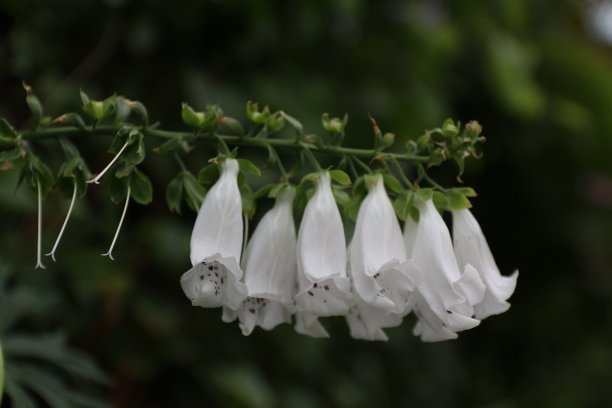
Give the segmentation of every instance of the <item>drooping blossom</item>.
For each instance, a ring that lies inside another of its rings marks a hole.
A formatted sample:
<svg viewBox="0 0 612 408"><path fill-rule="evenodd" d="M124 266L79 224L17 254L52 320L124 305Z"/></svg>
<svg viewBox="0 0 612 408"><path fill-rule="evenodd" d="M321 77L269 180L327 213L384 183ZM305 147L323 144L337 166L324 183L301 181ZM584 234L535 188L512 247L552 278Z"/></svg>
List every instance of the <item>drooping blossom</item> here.
<svg viewBox="0 0 612 408"><path fill-rule="evenodd" d="M474 306L476 318L483 319L489 316L502 313L508 310L510 306L507 300L515 290L519 271L515 271L510 277L501 275L480 226L472 214L467 208L459 211L453 211L453 237L455 254L460 268L470 264L477 270L486 288L483 300Z"/></svg>
<svg viewBox="0 0 612 408"><path fill-rule="evenodd" d="M209 307L218 307L223 306L233 310L237 309L246 296L246 287L241 281L243 273L239 265L242 248L243 231L242 210L242 202L237 182L239 168L238 163L235 159L227 159L221 165L220 177L207 194L198 213L191 238L191 260L193 267L181 276L181 287L194 306Z"/></svg>
<svg viewBox="0 0 612 408"><path fill-rule="evenodd" d="M237 316L243 335L249 335L257 324L267 331L282 323L290 323L291 315L295 310L293 299L297 269L296 252L296 235L293 217L292 205L295 194L294 187L284 187L278 195L274 207L261 219L250 240L243 258L244 278L248 296L237 311L224 310L224 321L233 321Z"/></svg>
<svg viewBox="0 0 612 408"><path fill-rule="evenodd" d="M297 244L298 282L298 292L295 299L297 308L295 329L300 333L316 337L328 337L327 332L317 319L323 316L346 315L349 310L351 298L350 289L350 283L346 271L347 259L345 238L341 217L332 192L329 172L323 171L318 178L315 192L308 202L306 206L299 230Z"/></svg>
<svg viewBox="0 0 612 408"><path fill-rule="evenodd" d="M406 221L404 236L408 255L417 267L412 276L417 286L410 298L413 310L419 319L414 330L415 335L421 336L423 341L439 341L457 338L457 332L469 329L478 325L480 321L474 317L474 306L482 301L486 289L475 268L468 264L461 271L456 260L448 228L431 200L417 202L420 218L416 223L411 217Z"/></svg>

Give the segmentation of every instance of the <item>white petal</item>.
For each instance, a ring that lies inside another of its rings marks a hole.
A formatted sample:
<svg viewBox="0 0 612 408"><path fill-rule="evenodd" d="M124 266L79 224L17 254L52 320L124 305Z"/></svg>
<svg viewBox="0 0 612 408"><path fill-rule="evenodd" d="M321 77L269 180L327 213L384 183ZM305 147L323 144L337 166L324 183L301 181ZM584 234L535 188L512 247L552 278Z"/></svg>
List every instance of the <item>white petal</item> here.
<svg viewBox="0 0 612 408"><path fill-rule="evenodd" d="M237 183L238 163L235 159L228 159L223 162L220 177L207 194L197 216L191 239L191 261L194 266L206 258L216 253L220 253L224 257L232 257L238 261L241 255L243 231L241 198Z"/></svg>
<svg viewBox="0 0 612 408"><path fill-rule="evenodd" d="M238 318L239 322L239 326L243 335L247 336L251 334L255 326L259 326L266 330L270 330L282 323L290 323L291 319L291 311L282 303L265 299L249 297L243 301L238 310L234 311L224 308L223 321L230 322Z"/></svg>
<svg viewBox="0 0 612 408"><path fill-rule="evenodd" d="M418 314L421 321L414 330L428 341L435 341L454 337L454 332L468 329L479 325L479 320L472 318L474 311L472 303L482 298L483 287L478 276L470 268L466 268L467 275L461 274L455 256L448 229L430 199L424 203L419 203L420 219L418 223L408 220L405 227L408 234L407 246L415 265L421 272L416 274L420 278L412 300L414 311Z"/></svg>
<svg viewBox="0 0 612 408"><path fill-rule="evenodd" d="M388 337L382 329L399 326L402 321L402 315L395 313L387 313L378 308L376 308L365 302L357 296L354 296L354 302L346 318L347 323L349 327L351 336L356 339L375 341L387 341Z"/></svg>
<svg viewBox="0 0 612 408"><path fill-rule="evenodd" d="M246 287L238 278L243 274L234 258L224 258L218 253L205 259L183 274L181 278L181 286L185 294L191 301L193 306L210 307L216 307L225 306L231 309L237 309L246 297Z"/></svg>
<svg viewBox="0 0 612 408"><path fill-rule="evenodd" d="M348 278L331 278L312 283L296 295L297 311L307 311L319 316L327 316L346 315L349 310L352 297L350 293L350 283Z"/></svg>
<svg viewBox="0 0 612 408"><path fill-rule="evenodd" d="M346 245L342 220L332 193L329 172L322 172L315 193L307 203L301 223L298 238L298 262L301 267L301 271L310 281L315 282L332 277L346 277Z"/></svg>
<svg viewBox="0 0 612 408"><path fill-rule="evenodd" d="M519 271L510 276L501 275L482 231L477 221L468 209L459 211L453 211L453 237L456 256L460 266L464 267L469 264L475 268L486 287L484 298L481 303L475 306L476 316L482 319L494 314L503 313L511 306L506 300L511 296L515 289Z"/></svg>
<svg viewBox="0 0 612 408"><path fill-rule="evenodd" d="M285 188L280 193L273 208L262 218L249 242L243 259L245 278L245 283L250 297L270 299L286 303L292 303L297 271L296 242L296 236L293 218L292 204L295 191L290 188Z"/></svg>
<svg viewBox="0 0 612 408"><path fill-rule="evenodd" d="M318 320L318 316L312 313L306 312L296 311L296 320L295 329L298 333L312 337L317 338L325 338L330 337L328 333Z"/></svg>

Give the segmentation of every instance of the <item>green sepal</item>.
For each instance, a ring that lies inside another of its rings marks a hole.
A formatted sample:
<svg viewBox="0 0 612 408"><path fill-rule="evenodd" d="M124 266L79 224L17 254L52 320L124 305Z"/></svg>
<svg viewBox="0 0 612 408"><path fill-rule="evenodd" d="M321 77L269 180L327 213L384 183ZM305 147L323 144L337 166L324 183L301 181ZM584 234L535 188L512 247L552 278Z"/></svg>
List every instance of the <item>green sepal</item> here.
<svg viewBox="0 0 612 408"><path fill-rule="evenodd" d="M174 137L169 139L163 143L159 146L153 149L154 151L158 153L165 154L173 152L181 146L183 142L183 138L179 137Z"/></svg>
<svg viewBox="0 0 612 408"><path fill-rule="evenodd" d="M448 200L450 209L455 210L460 210L468 208L472 206L470 202L466 196L461 192L456 189L451 189L446 192L446 196Z"/></svg>
<svg viewBox="0 0 612 408"><path fill-rule="evenodd" d="M429 188L424 188L417 190L415 193L416 198L417 198L424 202L430 200L433 196L433 189Z"/></svg>
<svg viewBox="0 0 612 408"><path fill-rule="evenodd" d="M40 182L41 190L43 195L51 191L55 183L53 175L49 167L36 156L30 154L28 164L28 170L30 177L30 182L32 187L36 189Z"/></svg>
<svg viewBox="0 0 612 408"><path fill-rule="evenodd" d="M226 127L234 133L240 136L244 136L245 132L243 125L236 119L228 116L220 116L217 120L220 125Z"/></svg>
<svg viewBox="0 0 612 408"><path fill-rule="evenodd" d="M322 124L325 130L331 133L342 133L348 122L348 114L345 114L343 118L335 117L330 118L329 113L324 113L321 118Z"/></svg>
<svg viewBox="0 0 612 408"><path fill-rule="evenodd" d="M268 195L269 198L276 198L281 191L286 188L293 188L290 183L285 182L283 183L279 183L275 185L272 185L272 187L269 192Z"/></svg>
<svg viewBox="0 0 612 408"><path fill-rule="evenodd" d="M347 192L336 186L332 186L332 192L334 197L337 204L343 207L350 201L351 197Z"/></svg>
<svg viewBox="0 0 612 408"><path fill-rule="evenodd" d="M173 179L168 183L165 194L166 201L170 211L175 212L179 214L181 213L181 202L183 199L183 176L180 174Z"/></svg>
<svg viewBox="0 0 612 408"><path fill-rule="evenodd" d="M390 174L386 173L387 174L383 174L383 180L386 187L390 190L398 194L404 193L404 189L398 179L394 176Z"/></svg>
<svg viewBox="0 0 612 408"><path fill-rule="evenodd" d="M89 98L86 98L88 101L84 103L82 108L85 113L92 119L97 122L111 115L115 110L116 99L116 95L113 95L101 101L89 100ZM82 94L82 100L83 98L83 92Z"/></svg>
<svg viewBox="0 0 612 408"><path fill-rule="evenodd" d="M183 185L185 192L185 200L187 204L192 210L197 211L202 204L207 192L206 188L199 182L193 174L187 171L183 171L181 174Z"/></svg>
<svg viewBox="0 0 612 408"><path fill-rule="evenodd" d="M35 129L40 125L41 119L43 115L43 108L41 102L33 92L31 87L24 81L22 84L23 87L26 92L26 102L32 114L33 124L32 128Z"/></svg>
<svg viewBox="0 0 612 408"><path fill-rule="evenodd" d="M442 125L441 132L445 137L450 138L454 137L459 133L460 129L460 123L455 124L455 122L450 118L449 118L444 121Z"/></svg>
<svg viewBox="0 0 612 408"><path fill-rule="evenodd" d="M260 176L261 172L259 168L253 163L249 160L245 159L237 159L239 166L241 171L246 172Z"/></svg>
<svg viewBox="0 0 612 408"><path fill-rule="evenodd" d="M198 112L193 109L188 103L182 103L181 117L184 123L190 126L198 129L203 127L206 121L206 116L204 112Z"/></svg>
<svg viewBox="0 0 612 408"><path fill-rule="evenodd" d="M417 223L419 222L420 218L420 212L418 208L413 204L410 208L409 216Z"/></svg>
<svg viewBox="0 0 612 408"><path fill-rule="evenodd" d="M153 197L152 198L153 190L152 185L148 177L137 168L135 168L131 174L129 184L130 185L131 197L138 203L144 205L148 204L152 201Z"/></svg>
<svg viewBox="0 0 612 408"><path fill-rule="evenodd" d="M249 120L253 123L258 124L265 124L268 122L270 115L270 111L268 106L265 106L263 110L260 112L258 103L256 103L249 101L246 105L246 115Z"/></svg>
<svg viewBox="0 0 612 408"><path fill-rule="evenodd" d="M351 180L348 174L342 170L336 169L335 170L331 170L329 171L330 177L332 180L339 184L343 186L346 186L351 185Z"/></svg>
<svg viewBox="0 0 612 408"><path fill-rule="evenodd" d="M238 182L238 187L241 195L242 201L242 208L245 215L251 220L255 213L256 207L256 202L253 191L246 181L243 173L239 173L237 180Z"/></svg>
<svg viewBox="0 0 612 408"><path fill-rule="evenodd" d="M475 190L469 187L458 187L460 188L456 188L452 189L455 190L467 197L477 197L477 194Z"/></svg>
<svg viewBox="0 0 612 408"><path fill-rule="evenodd" d="M433 192L432 200L436 208L440 211L446 211L449 207L449 200L445 194L441 192L437 191Z"/></svg>
<svg viewBox="0 0 612 408"><path fill-rule="evenodd" d="M410 190L404 191L393 201L393 207L397 215L400 220L405 221L410 213L410 211L413 206L414 192Z"/></svg>
<svg viewBox="0 0 612 408"><path fill-rule="evenodd" d="M208 187L213 185L218 179L220 175L219 168L216 163L212 163L202 168L199 172L197 179L203 186Z"/></svg>
<svg viewBox="0 0 612 408"><path fill-rule="evenodd" d="M363 199L363 195L355 195L347 201L343 207L343 212L345 217L355 222L357 218L360 206Z"/></svg>
<svg viewBox="0 0 612 408"><path fill-rule="evenodd" d="M268 131L270 134L281 130L285 125L285 119L282 113L283 112L278 111L273 114L271 114L266 122L266 127Z"/></svg>
<svg viewBox="0 0 612 408"><path fill-rule="evenodd" d="M365 181L365 176L359 176L355 181L353 185L353 194L355 195L359 195L363 196L363 195L367 194L367 187Z"/></svg>

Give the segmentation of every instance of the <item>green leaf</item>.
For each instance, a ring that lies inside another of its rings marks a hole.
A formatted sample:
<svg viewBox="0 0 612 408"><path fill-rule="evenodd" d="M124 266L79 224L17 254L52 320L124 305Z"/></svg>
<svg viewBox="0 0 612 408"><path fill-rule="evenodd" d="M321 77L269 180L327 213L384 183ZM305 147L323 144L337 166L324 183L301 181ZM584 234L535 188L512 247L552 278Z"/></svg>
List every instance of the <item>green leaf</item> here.
<svg viewBox="0 0 612 408"><path fill-rule="evenodd" d="M115 173L115 177L118 178L123 178L128 176L132 173L135 168L135 165L126 161L121 161L121 165L116 169Z"/></svg>
<svg viewBox="0 0 612 408"><path fill-rule="evenodd" d="M183 178L180 174L176 177L170 181L166 189L166 193L165 195L167 204L171 212L175 212L180 214L181 202L183 198Z"/></svg>
<svg viewBox="0 0 612 408"><path fill-rule="evenodd" d="M395 211L397 215L400 220L405 221L409 214L413 203L414 193L411 191L403 191L398 197L398 198L393 201L393 206Z"/></svg>
<svg viewBox="0 0 612 408"><path fill-rule="evenodd" d="M53 189L54 183L54 178L52 173L48 166L35 156L30 154L29 168L31 175L31 183L32 187L37 188L37 184L40 183L41 189L44 195L45 194Z"/></svg>
<svg viewBox="0 0 612 408"><path fill-rule="evenodd" d="M256 205L255 197L251 188L246 181L244 176L241 172L238 177L238 186L241 194L243 211L250 220L255 213Z"/></svg>
<svg viewBox="0 0 612 408"><path fill-rule="evenodd" d="M452 210L460 210L470 208L471 204L464 194L455 189L446 191L446 196L449 202L449 205Z"/></svg>
<svg viewBox="0 0 612 408"><path fill-rule="evenodd" d="M250 161L246 159L237 159L239 166L242 171L247 172L260 176L261 174L260 170Z"/></svg>
<svg viewBox="0 0 612 408"><path fill-rule="evenodd" d="M185 171L181 173L183 178L183 184L185 191L186 195L185 199L188 205L192 210L197 211L202 204L206 194L206 190L191 173Z"/></svg>
<svg viewBox="0 0 612 408"><path fill-rule="evenodd" d="M11 124L7 122L4 118L0 118L0 137L9 139L13 139L18 136L18 135L17 131L13 128Z"/></svg>
<svg viewBox="0 0 612 408"><path fill-rule="evenodd" d="M219 177L219 169L217 164L211 163L200 170L198 174L198 180L202 185L207 187L212 185L216 182Z"/></svg>
<svg viewBox="0 0 612 408"><path fill-rule="evenodd" d="M170 153L174 151L180 147L183 142L183 139L178 137L174 137L169 139L165 142L153 150L155 151L163 154Z"/></svg>
<svg viewBox="0 0 612 408"><path fill-rule="evenodd" d="M31 87L24 81L22 84L26 92L26 102L32 114L33 122L33 128L36 129L40 124L43 113L43 109L42 105L40 101L33 92Z"/></svg>
<svg viewBox="0 0 612 408"><path fill-rule="evenodd" d="M303 134L303 127L302 123L295 118L289 115L283 111L281 111L281 114L288 123L295 129L299 137Z"/></svg>
<svg viewBox="0 0 612 408"><path fill-rule="evenodd" d="M110 197L112 202L116 204L120 203L126 198L127 192L127 185L129 181L127 177L119 178L115 177L111 177L110 186Z"/></svg>
<svg viewBox="0 0 612 408"><path fill-rule="evenodd" d="M22 157L22 153L24 153L21 147L20 146L16 146L12 148L11 149L0 152L0 163L8 161L13 161L21 157Z"/></svg>
<svg viewBox="0 0 612 408"><path fill-rule="evenodd" d="M367 187L365 182L365 178L366 177L362 176L356 179L354 184L353 187L353 194L356 195L363 195L367 194Z"/></svg>
<svg viewBox="0 0 612 408"><path fill-rule="evenodd" d="M138 132L138 136L136 136L134 141L128 146L124 152L122 157L124 161L133 165L138 165L144 160L145 156L145 146L142 134Z"/></svg>
<svg viewBox="0 0 612 408"><path fill-rule="evenodd" d="M405 191L401 184L397 179L397 178L390 174L383 174L384 185L392 191L399 194L403 193Z"/></svg>
<svg viewBox="0 0 612 408"><path fill-rule="evenodd" d="M338 188L334 186L332 188L333 195L335 199L335 200L338 204L339 205L343 207L350 201L351 197L349 194L339 188Z"/></svg>
<svg viewBox="0 0 612 408"><path fill-rule="evenodd" d="M336 169L334 170L329 171L331 179L337 183L344 186L347 186L351 184L351 182L350 178L347 173L341 170Z"/></svg>
<svg viewBox="0 0 612 408"><path fill-rule="evenodd" d="M149 204L152 200L152 194L153 192L152 185L148 177L137 168L135 168L131 175L130 180L130 185L131 197L138 203L144 205Z"/></svg>
<svg viewBox="0 0 612 408"><path fill-rule="evenodd" d="M65 155L69 158L73 158L80 157L79 151L76 147L71 141L64 137L60 137L59 140L61 146L63 150Z"/></svg>

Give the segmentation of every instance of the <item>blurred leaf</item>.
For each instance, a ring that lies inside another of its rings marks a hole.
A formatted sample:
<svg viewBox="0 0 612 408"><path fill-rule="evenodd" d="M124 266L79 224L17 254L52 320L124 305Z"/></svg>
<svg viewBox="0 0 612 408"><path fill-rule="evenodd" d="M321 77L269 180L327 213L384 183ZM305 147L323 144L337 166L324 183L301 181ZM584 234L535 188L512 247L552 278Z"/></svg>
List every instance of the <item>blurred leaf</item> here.
<svg viewBox="0 0 612 408"><path fill-rule="evenodd" d="M131 175L129 185L130 183L130 187L131 197L138 203L144 205L148 204L152 201L153 197L153 190L152 185L148 177L137 168L135 168Z"/></svg>

